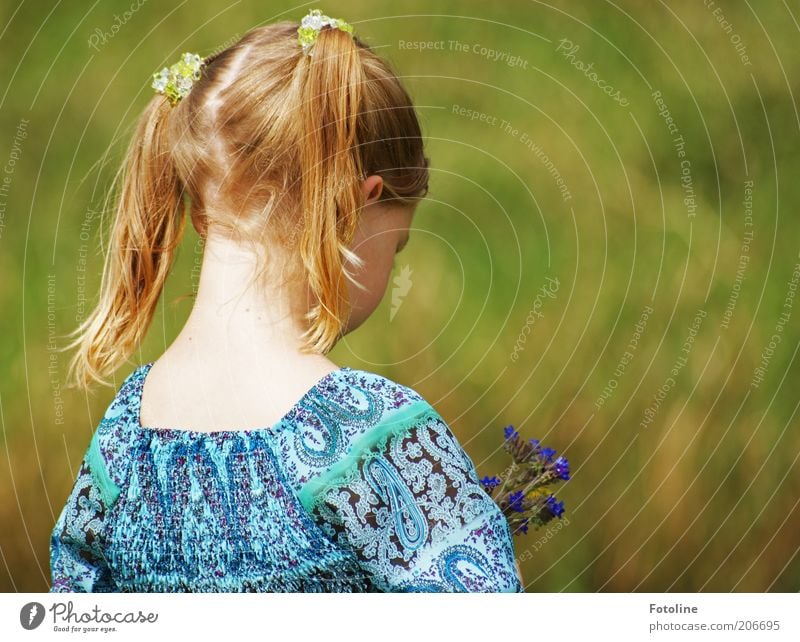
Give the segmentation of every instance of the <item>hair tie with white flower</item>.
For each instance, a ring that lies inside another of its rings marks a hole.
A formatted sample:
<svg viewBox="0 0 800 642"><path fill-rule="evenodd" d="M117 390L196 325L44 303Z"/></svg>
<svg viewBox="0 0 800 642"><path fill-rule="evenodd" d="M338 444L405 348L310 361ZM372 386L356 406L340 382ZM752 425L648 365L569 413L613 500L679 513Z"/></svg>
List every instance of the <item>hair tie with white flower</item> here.
<svg viewBox="0 0 800 642"><path fill-rule="evenodd" d="M153 75L152 88L158 93L165 95L170 101L173 106L188 94L194 84L200 77L201 70L204 65L203 59L197 54L185 52L179 61L168 68L166 67Z"/></svg>
<svg viewBox="0 0 800 642"><path fill-rule="evenodd" d="M327 26L341 30L353 35L353 27L343 20L330 17L321 13L320 9L312 9L306 16L302 18L301 24L297 31L298 35L298 43L303 47L303 54L312 55L311 48L316 41L320 32L323 27Z"/></svg>

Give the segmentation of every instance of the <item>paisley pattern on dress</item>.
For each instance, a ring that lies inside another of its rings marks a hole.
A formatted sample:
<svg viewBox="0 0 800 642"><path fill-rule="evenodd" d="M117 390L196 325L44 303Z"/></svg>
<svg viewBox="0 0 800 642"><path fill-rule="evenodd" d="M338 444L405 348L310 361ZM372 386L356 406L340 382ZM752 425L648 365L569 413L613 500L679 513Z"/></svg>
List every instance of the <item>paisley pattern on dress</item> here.
<svg viewBox="0 0 800 642"><path fill-rule="evenodd" d="M70 494L52 532L50 543L52 592L247 592L400 592L499 591L523 592L515 569L512 536L502 513L481 487L473 463L439 415L417 392L379 375L346 367L329 373L313 386L278 423L268 428L206 432L177 429L140 427L139 412L143 383L152 363L137 367L121 385L94 434Z"/></svg>
<svg viewBox="0 0 800 642"><path fill-rule="evenodd" d="M371 458L364 468L365 477L382 502L389 505L391 511L395 518L394 528L404 548L413 551L420 547L425 541L427 534L427 522L420 508L416 505L414 497L400 477L399 472L382 456Z"/></svg>
<svg viewBox="0 0 800 642"><path fill-rule="evenodd" d="M327 485L314 504L314 514L319 516L326 533L336 542L355 551L363 568L368 569L376 585L384 591L423 586L425 590L482 592L489 591L520 591L519 582L514 565L514 553L507 522L497 506L479 484L474 466L444 421L434 413L399 432L387 434L385 442L372 451L364 453L359 464L350 468L343 476Z"/></svg>
<svg viewBox="0 0 800 642"><path fill-rule="evenodd" d="M81 463L76 481L61 514L56 523L51 536L51 565L53 580L52 592L73 591L112 592L114 588L107 562L104 555L103 529L106 515L106 506L85 458Z"/></svg>

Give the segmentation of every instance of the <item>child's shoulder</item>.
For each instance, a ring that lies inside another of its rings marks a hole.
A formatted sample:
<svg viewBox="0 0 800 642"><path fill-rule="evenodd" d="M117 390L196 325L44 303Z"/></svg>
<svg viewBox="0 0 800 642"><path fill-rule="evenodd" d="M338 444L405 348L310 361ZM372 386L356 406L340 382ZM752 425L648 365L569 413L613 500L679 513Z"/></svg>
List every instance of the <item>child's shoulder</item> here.
<svg viewBox="0 0 800 642"><path fill-rule="evenodd" d="M288 477L298 493L302 505L309 510L334 480L358 473L362 464L373 457L392 456L409 457L415 461L428 455L437 461L446 460L450 466L464 470L466 474L475 479L474 465L438 411L414 388L374 372L347 368L343 368L325 380L300 406L292 428L278 436L284 441L281 450L286 456L284 466Z"/></svg>
<svg viewBox="0 0 800 642"><path fill-rule="evenodd" d="M343 367L314 387L309 400L311 404L300 402L301 410L311 406L315 414L322 418L332 420L320 422L326 426L336 425L338 430L353 439L366 432L374 431L379 428L384 431L393 427L398 429L429 417L442 419L428 400L415 389L386 376L366 370ZM302 419L309 419L305 414Z"/></svg>
<svg viewBox="0 0 800 642"><path fill-rule="evenodd" d="M138 367L127 375L104 412L89 441L75 486L91 482L98 490L105 506L109 507L116 501L130 465L130 442L135 436L131 421L138 421L137 386L142 367Z"/></svg>
<svg viewBox="0 0 800 642"><path fill-rule="evenodd" d="M359 394L363 398L368 397L373 400L383 403L388 410L395 410L421 402L425 402L424 398L413 388L380 374L366 370L344 367L337 371L338 376L333 379L334 394L338 392L351 402L359 399Z"/></svg>
<svg viewBox="0 0 800 642"><path fill-rule="evenodd" d="M378 447L394 436L412 431L415 427L443 423L438 413L428 401L412 387L371 371L344 367L328 375L306 395L289 417L288 429L275 435L283 444L281 450L288 455L286 464L295 483L301 487L330 469L337 469L355 458L357 454Z"/></svg>

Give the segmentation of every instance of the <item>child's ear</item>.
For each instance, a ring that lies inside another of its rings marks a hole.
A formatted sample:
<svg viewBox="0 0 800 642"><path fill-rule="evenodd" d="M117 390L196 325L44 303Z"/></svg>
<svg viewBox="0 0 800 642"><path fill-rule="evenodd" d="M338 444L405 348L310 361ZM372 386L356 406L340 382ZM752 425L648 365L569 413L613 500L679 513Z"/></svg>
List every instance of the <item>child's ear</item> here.
<svg viewBox="0 0 800 642"><path fill-rule="evenodd" d="M379 199L382 192L383 184L383 180L381 176L377 175L370 175L362 182L362 190L364 198L364 204L365 206L377 201Z"/></svg>

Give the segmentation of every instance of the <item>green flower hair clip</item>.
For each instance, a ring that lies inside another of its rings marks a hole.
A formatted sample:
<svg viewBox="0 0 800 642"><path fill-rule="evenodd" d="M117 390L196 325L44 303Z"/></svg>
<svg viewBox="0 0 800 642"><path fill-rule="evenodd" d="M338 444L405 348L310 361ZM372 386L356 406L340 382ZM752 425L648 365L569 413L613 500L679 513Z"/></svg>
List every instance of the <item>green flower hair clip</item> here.
<svg viewBox="0 0 800 642"><path fill-rule="evenodd" d="M301 24L297 31L298 35L298 43L302 46L304 54L312 55L311 49L323 27L328 26L342 30L352 35L353 33L353 27L343 20L330 17L321 13L320 9L312 9L306 16L302 18Z"/></svg>
<svg viewBox="0 0 800 642"><path fill-rule="evenodd" d="M194 84L200 77L201 70L204 65L204 61L199 55L187 52L183 54L180 60L168 68L166 67L153 75L152 88L158 93L165 95L170 101L173 106L186 96Z"/></svg>

